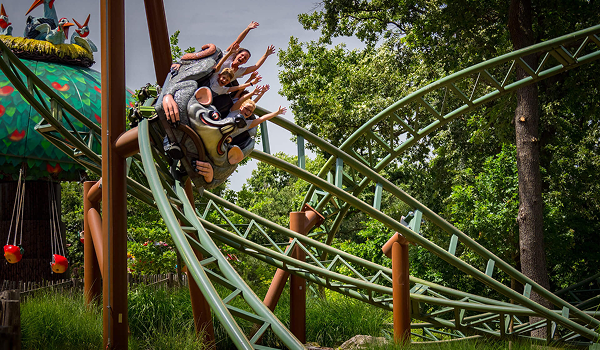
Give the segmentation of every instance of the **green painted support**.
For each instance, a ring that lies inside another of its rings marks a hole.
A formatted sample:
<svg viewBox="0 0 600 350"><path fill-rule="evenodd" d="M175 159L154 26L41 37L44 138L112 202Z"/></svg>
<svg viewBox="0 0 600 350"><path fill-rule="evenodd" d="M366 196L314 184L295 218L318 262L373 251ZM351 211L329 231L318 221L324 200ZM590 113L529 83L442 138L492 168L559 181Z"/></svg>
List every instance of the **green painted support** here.
<svg viewBox="0 0 600 350"><path fill-rule="evenodd" d="M304 138L302 135L298 135L297 138L298 159L298 167L302 169L306 169L305 162L305 145Z"/></svg>
<svg viewBox="0 0 600 350"><path fill-rule="evenodd" d="M495 263L496 262L492 259L488 260L488 261L486 269L485 274L491 277L492 277Z"/></svg>
<svg viewBox="0 0 600 350"><path fill-rule="evenodd" d="M271 153L269 139L268 132L267 123L262 123L261 126L261 135L263 150L264 152L269 154Z"/></svg>
<svg viewBox="0 0 600 350"><path fill-rule="evenodd" d="M415 232L416 233L420 233L420 229L422 220L422 212L418 210L413 211L413 216L409 222L409 228Z"/></svg>
<svg viewBox="0 0 600 350"><path fill-rule="evenodd" d="M448 250L449 254L454 255L456 254L456 250L458 242L458 236L456 235L452 235L450 242L450 244Z"/></svg>
<svg viewBox="0 0 600 350"><path fill-rule="evenodd" d="M246 311L235 309L224 303L208 279L207 270L196 260L195 255L178 222L170 202L166 195L154 162L149 138L148 121L144 119L139 125L139 137L140 149L147 178L158 207L165 222L181 255L214 313L224 327L238 349L253 349L252 345L230 314L233 313L251 321L268 323L273 331L289 349L304 349L304 347L283 325L270 311L245 283L225 258L204 229L179 182L176 182L177 195L183 205L185 216L191 225L195 228L200 243L209 254L215 259L222 277L232 290L241 290L244 299L257 315L250 314ZM214 270L211 275L216 278Z"/></svg>
<svg viewBox="0 0 600 350"><path fill-rule="evenodd" d="M374 197L374 202L373 206L375 209L380 210L381 205L382 193L382 187L381 183L377 183L375 188Z"/></svg>
<svg viewBox="0 0 600 350"><path fill-rule="evenodd" d="M341 189L343 188L343 168L344 164L343 159L338 157L336 160L335 177L335 186Z"/></svg>
<svg viewBox="0 0 600 350"><path fill-rule="evenodd" d="M524 287L523 296L527 298L530 298L531 294L531 291L532 287L528 282Z"/></svg>

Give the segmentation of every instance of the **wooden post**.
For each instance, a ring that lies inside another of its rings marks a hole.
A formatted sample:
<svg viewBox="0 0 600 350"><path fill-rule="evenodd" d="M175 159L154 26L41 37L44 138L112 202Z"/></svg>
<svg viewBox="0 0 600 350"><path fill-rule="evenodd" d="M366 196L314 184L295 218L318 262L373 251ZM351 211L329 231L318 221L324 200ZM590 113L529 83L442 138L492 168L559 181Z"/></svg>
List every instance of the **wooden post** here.
<svg viewBox="0 0 600 350"><path fill-rule="evenodd" d="M0 295L1 306L0 311L0 345L9 344L5 349L16 350L21 350L21 329L20 306L20 294L19 290L5 290Z"/></svg>
<svg viewBox="0 0 600 350"><path fill-rule="evenodd" d="M403 236L396 232L381 249L387 257L392 259L392 277L393 299L393 310L394 342L404 344L410 342L410 290L409 273L408 240Z"/></svg>

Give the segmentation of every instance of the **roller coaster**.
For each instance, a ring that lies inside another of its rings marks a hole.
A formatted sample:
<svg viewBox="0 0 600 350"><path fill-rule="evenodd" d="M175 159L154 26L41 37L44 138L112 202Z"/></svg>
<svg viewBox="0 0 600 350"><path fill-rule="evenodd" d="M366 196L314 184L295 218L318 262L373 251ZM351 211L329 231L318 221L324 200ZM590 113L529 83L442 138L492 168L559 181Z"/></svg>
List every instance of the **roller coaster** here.
<svg viewBox="0 0 600 350"><path fill-rule="evenodd" d="M213 312L237 347L241 349L268 348L259 344L260 337L269 330L289 349L304 349L304 345L271 312L237 273L220 251L217 242L228 246L312 283L384 309L392 310L391 269L354 256L331 246L332 241L351 208L361 211L442 259L462 273L471 276L513 303L467 293L410 276L410 317L420 322L411 324L413 335L431 341L446 337L457 338L474 335L504 339L529 338L531 330L547 328L547 338L533 339L545 343L561 343L581 347L598 348L599 328L598 296L570 303L563 299L590 281L600 279L600 274L558 293L547 290L492 253L381 175L387 166L426 136L461 116L522 87L592 62L600 57L599 25L494 58L448 76L414 92L385 109L356 131L339 148L287 120L277 117L271 121L295 135L298 141L299 164L291 164L271 155L268 137L263 137L263 151L255 150L249 156L278 168L311 184L303 201L326 217L322 227L307 235L300 234L254 214L208 191L201 193L204 203L201 211L190 202L183 184L171 170L171 162L162 149L163 126L152 118L142 120L137 127L139 153L128 158L127 187L128 193L159 210L181 256ZM67 103L23 64L5 45L0 42L0 68L19 92L44 119L36 128L47 140L92 172L101 175L102 165L101 155L94 151L102 139L100 127ZM402 201L416 213L407 227L399 219L381 211L381 200L385 195ZM303 168L305 142L331 156L319 172L314 175ZM441 247L418 232L422 218L448 234L450 245ZM483 270L456 256L457 249L468 250L488 262ZM500 272L525 286L522 295L499 281ZM248 337L236 322L240 318L256 324L258 331ZM537 68L526 64L524 58L533 54L542 57ZM542 296L552 308L547 308L529 299L532 292ZM219 284L232 292L224 298L220 297L214 286ZM306 261L297 260L291 255L295 248L306 253ZM249 308L241 309L230 304L233 299L243 299ZM365 191L373 191L373 204L360 199ZM243 226L230 220L231 213L246 220ZM517 80L515 71L519 66L528 76ZM74 128L73 120L81 122L85 128ZM530 323L529 316L537 316L541 321ZM256 114L263 115L269 112L258 107ZM199 260L194 250L203 253Z"/></svg>

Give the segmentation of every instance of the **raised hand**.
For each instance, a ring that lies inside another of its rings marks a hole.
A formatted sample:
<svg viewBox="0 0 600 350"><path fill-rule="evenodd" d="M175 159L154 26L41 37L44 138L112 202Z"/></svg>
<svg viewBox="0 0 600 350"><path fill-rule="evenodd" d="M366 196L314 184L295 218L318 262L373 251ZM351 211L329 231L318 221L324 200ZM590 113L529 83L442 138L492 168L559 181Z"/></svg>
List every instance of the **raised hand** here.
<svg viewBox="0 0 600 350"><path fill-rule="evenodd" d="M230 52L236 54L237 54L237 53L239 49L239 43L236 42L234 43L228 48L228 52Z"/></svg>
<svg viewBox="0 0 600 350"><path fill-rule="evenodd" d="M287 109L288 108L284 107L279 106L279 108L277 112L278 116L279 114L283 114L282 115L286 113Z"/></svg>
<svg viewBox="0 0 600 350"><path fill-rule="evenodd" d="M270 45L267 49L265 55L268 56L269 56L275 53L275 49L274 45Z"/></svg>
<svg viewBox="0 0 600 350"><path fill-rule="evenodd" d="M254 78L251 82L252 84L256 84L262 80L262 76L259 75L255 77Z"/></svg>
<svg viewBox="0 0 600 350"><path fill-rule="evenodd" d="M254 21L252 21L247 27L249 30L257 28L259 25L259 23Z"/></svg>

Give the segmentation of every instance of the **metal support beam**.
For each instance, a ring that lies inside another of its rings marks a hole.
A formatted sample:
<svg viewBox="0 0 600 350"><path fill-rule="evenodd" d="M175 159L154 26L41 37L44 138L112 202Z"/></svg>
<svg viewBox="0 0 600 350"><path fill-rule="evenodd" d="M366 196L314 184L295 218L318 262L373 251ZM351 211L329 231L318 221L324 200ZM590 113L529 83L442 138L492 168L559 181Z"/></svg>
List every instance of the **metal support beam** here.
<svg viewBox="0 0 600 350"><path fill-rule="evenodd" d="M125 98L126 94L125 83L125 34L124 0L100 0L101 26L102 98L102 176L103 180L102 201L102 229L104 242L103 305L103 349L128 349L127 277L126 198L127 191L125 177L126 161L115 149L115 141L125 130Z"/></svg>
<svg viewBox="0 0 600 350"><path fill-rule="evenodd" d="M403 236L396 232L381 249L387 257L392 259L392 277L393 299L393 317L394 339L395 343L405 343L410 342L410 324L411 320L410 313L410 290L409 273L408 240Z"/></svg>
<svg viewBox="0 0 600 350"><path fill-rule="evenodd" d="M115 148L121 157L127 158L139 153L138 134L138 128L136 127L125 132L119 136L115 143Z"/></svg>
<svg viewBox="0 0 600 350"><path fill-rule="evenodd" d="M103 242L102 223L102 219L99 213L97 208L90 208L85 214L87 219L90 230L91 241L93 242L93 246L98 265L103 278L104 270L104 251Z"/></svg>
<svg viewBox="0 0 600 350"><path fill-rule="evenodd" d="M88 211L93 208L97 210L99 209L99 205L90 201L88 195L92 186L97 182L91 181L86 181L83 185L84 227L84 295L86 305L90 305L93 302L99 303L102 289L102 280L101 272L93 242L90 227L88 215Z"/></svg>
<svg viewBox="0 0 600 350"><path fill-rule="evenodd" d="M306 341L306 280L303 278L293 274L290 279L290 330L298 340L304 344ZM305 221L308 221L305 212L290 212L290 230L302 234L306 235L307 233ZM296 259L304 262L306 259L306 254L299 246L295 246L292 256Z"/></svg>
<svg viewBox="0 0 600 350"><path fill-rule="evenodd" d="M165 13L163 1L161 0L145 0L144 2L152 51L157 83L162 84L170 70L172 62L170 47L170 43Z"/></svg>

